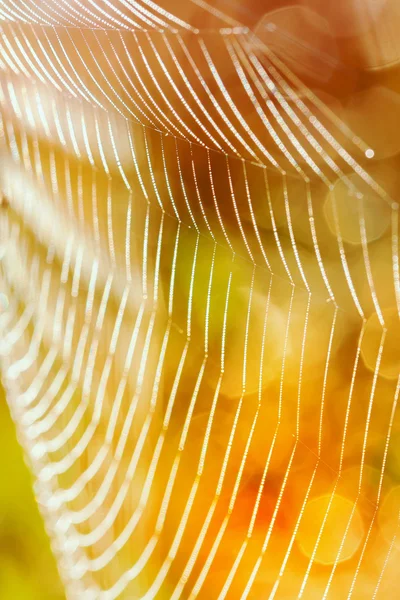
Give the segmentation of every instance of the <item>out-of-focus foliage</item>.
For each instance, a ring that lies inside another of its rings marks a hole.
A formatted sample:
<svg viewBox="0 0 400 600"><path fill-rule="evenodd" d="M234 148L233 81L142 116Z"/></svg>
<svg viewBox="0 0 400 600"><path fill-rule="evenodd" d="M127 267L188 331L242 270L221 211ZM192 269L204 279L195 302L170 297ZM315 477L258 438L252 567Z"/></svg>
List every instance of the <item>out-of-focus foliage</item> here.
<svg viewBox="0 0 400 600"><path fill-rule="evenodd" d="M0 472L1 476L0 493L0 600L61 600L65 598L55 563L32 490L32 478L23 459L23 453L17 441L15 429L5 399L4 391L0 387Z"/></svg>

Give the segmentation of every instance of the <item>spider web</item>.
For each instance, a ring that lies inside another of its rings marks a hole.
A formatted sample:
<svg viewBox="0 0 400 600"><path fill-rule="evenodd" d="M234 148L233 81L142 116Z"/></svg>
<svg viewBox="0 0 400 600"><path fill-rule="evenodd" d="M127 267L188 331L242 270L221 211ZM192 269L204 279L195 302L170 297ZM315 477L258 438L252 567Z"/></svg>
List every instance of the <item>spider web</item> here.
<svg viewBox="0 0 400 600"><path fill-rule="evenodd" d="M1 362L9 405L36 481L35 490L69 598L280 598L373 597L388 584L384 576L395 547L397 529L388 547L376 549L376 529L397 416L399 376L379 377L392 327L386 306L400 307L398 244L398 205L367 172L369 149L250 31L200 0L181 7L176 15L152 1L5 1L0 3L1 35L0 47L2 136L1 187L6 201L1 214L1 288L10 305L1 315ZM316 562L330 513L343 489L353 504L342 528L335 558L322 572ZM371 222L364 199L372 193L388 227L385 259L390 268L386 286L371 254ZM311 552L302 556L296 542L309 499L324 492L328 503ZM357 551L343 569L342 556L361 504L365 528ZM351 249L338 195L344 191L353 198L356 244ZM370 313L375 314L381 333L367 372L363 353ZM326 226L321 199L330 196L331 230ZM350 489L343 488L349 463L358 467ZM373 464L379 475L372 484L367 465Z"/></svg>

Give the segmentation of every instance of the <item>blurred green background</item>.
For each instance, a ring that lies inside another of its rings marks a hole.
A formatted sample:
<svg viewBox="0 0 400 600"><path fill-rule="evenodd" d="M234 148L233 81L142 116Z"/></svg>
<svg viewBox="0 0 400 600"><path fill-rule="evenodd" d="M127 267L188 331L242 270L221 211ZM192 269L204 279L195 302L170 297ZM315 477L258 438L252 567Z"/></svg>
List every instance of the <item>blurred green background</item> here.
<svg viewBox="0 0 400 600"><path fill-rule="evenodd" d="M17 441L15 428L6 403L4 391L0 387L0 470L1 474L0 495L0 600L64 600L65 597L41 517L33 495L31 475L23 459L23 453Z"/></svg>

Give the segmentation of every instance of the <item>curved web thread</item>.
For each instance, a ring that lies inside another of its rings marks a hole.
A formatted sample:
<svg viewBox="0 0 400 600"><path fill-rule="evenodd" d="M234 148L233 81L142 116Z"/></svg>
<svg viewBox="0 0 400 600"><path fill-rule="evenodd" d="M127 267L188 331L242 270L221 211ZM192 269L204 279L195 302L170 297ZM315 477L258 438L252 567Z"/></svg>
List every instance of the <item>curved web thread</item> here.
<svg viewBox="0 0 400 600"><path fill-rule="evenodd" d="M211 597L277 596L286 589L299 597L317 585L313 567L325 525L341 487L351 433L359 452L359 478L343 539L319 595L362 593L384 478L399 390L394 381L378 459L380 480L372 492L365 484L364 469L379 387L381 363L390 330L375 281L377 274L371 261L363 197L367 186L388 207L394 304L399 307L397 206L356 161L368 148L330 115L273 54L244 28L226 29L217 14L215 30L202 32L149 3L42 3L35 7L20 2L2 3L1 98L5 147L2 188L10 206L2 214L2 239L6 241L2 285L11 305L3 317L2 363L11 409L37 480L37 492L69 597ZM351 367L345 389L339 442L333 451L326 439L335 371L339 368L341 331L350 327L355 333L349 354ZM367 315L373 310L382 329L367 393L368 402L361 426L352 422ZM307 564L299 570L295 543L307 502L316 488L330 493L326 513ZM354 257L349 257L336 198L338 178L356 199L363 278L357 281ZM336 568L359 503L367 498L373 505L359 552L342 580ZM319 197L331 192L334 235L332 254L325 255ZM379 587L387 562L386 553L368 581L372 590ZM317 372L311 400L308 370ZM315 340L322 346L317 360L311 356ZM306 215L306 237L300 215Z"/></svg>

